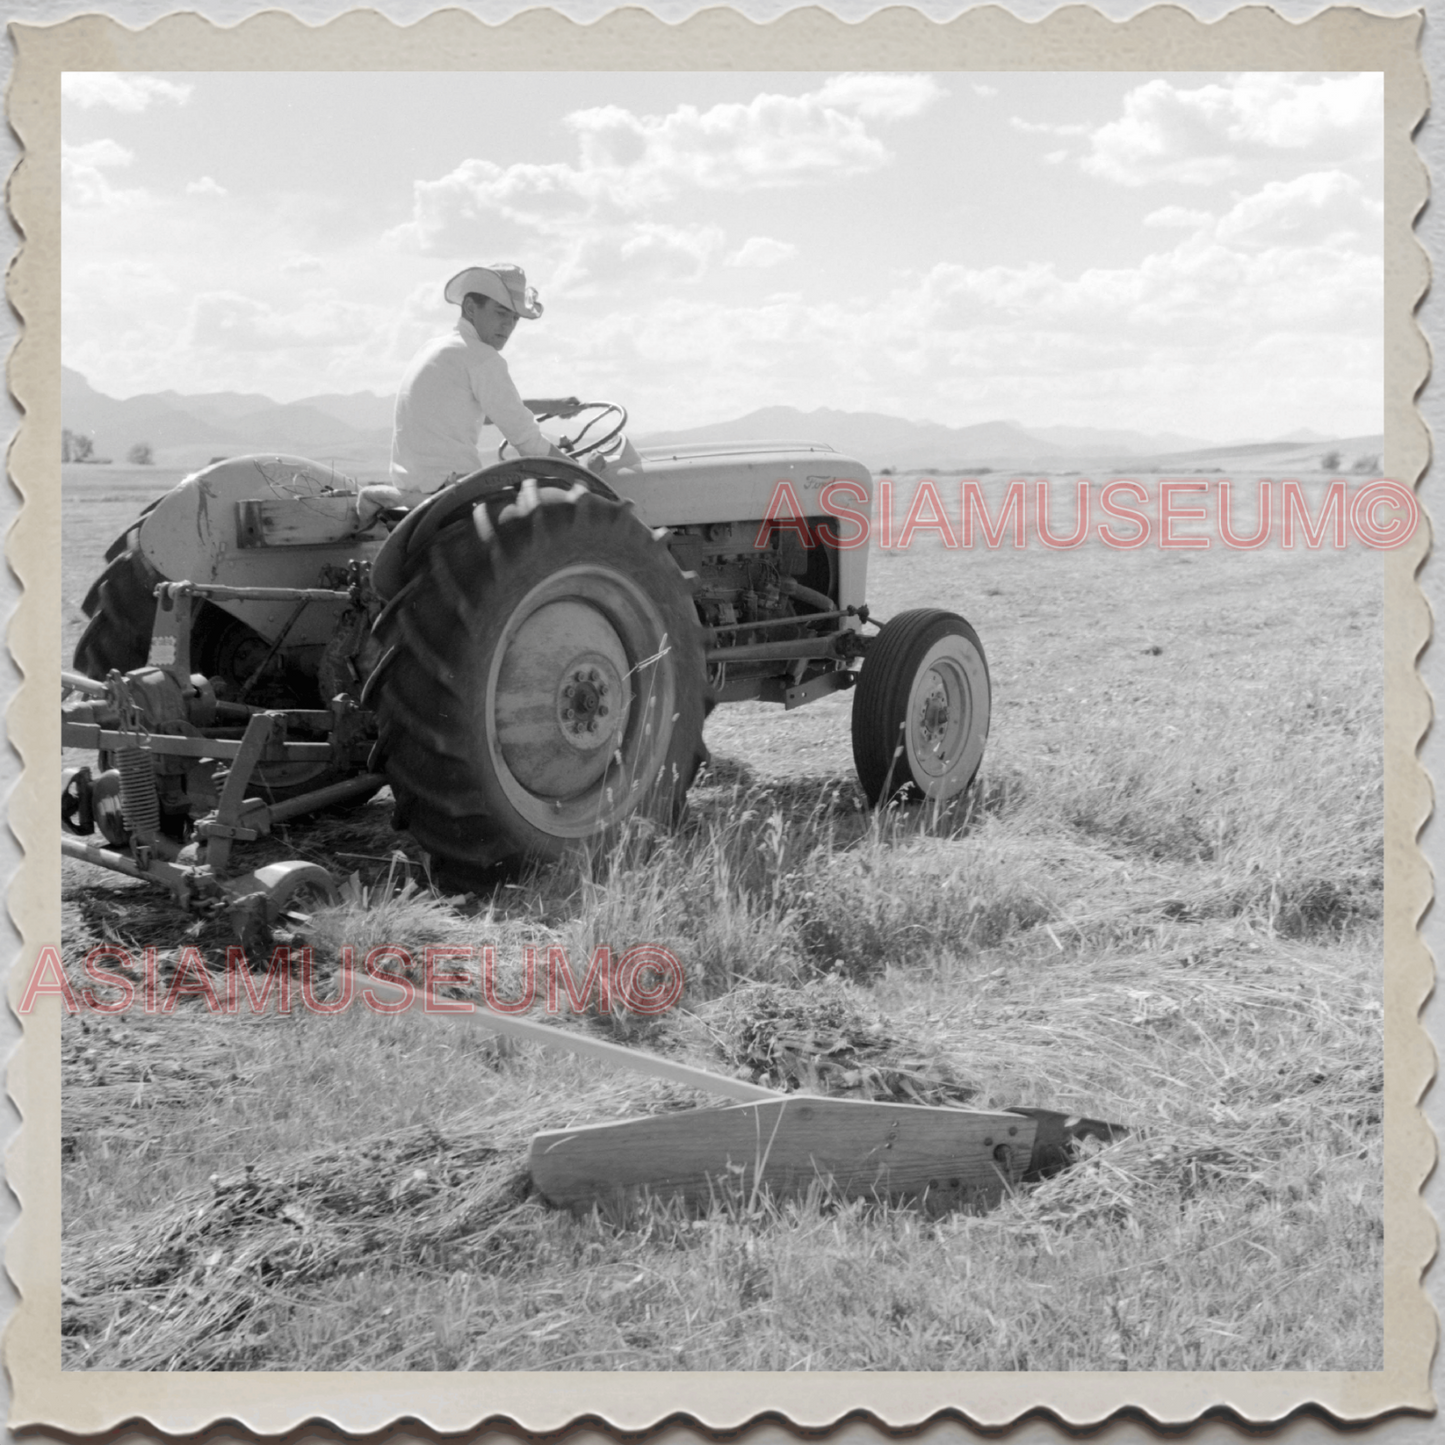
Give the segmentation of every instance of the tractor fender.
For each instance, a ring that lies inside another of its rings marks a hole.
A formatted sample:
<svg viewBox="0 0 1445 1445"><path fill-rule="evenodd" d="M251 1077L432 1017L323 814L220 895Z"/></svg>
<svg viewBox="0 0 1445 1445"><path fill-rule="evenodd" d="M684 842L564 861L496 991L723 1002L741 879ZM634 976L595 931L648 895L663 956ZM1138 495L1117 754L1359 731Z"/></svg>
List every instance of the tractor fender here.
<svg viewBox="0 0 1445 1445"><path fill-rule="evenodd" d="M371 558L380 547L381 539L358 535L341 520L357 490L356 481L324 464L286 455L256 455L224 460L187 477L144 514L138 524L137 550L163 580L247 587L313 587L323 566L345 567L353 558ZM271 545L246 536L241 525L242 503L260 502L328 523L335 513L335 539L297 545ZM292 602L226 599L214 605L246 622L268 641L275 640L296 609ZM296 621L287 637L290 646L323 645L335 631L339 604L311 603Z"/></svg>
<svg viewBox="0 0 1445 1445"><path fill-rule="evenodd" d="M607 484L582 465L555 458L513 458L490 466L441 489L411 510L389 535L372 563L371 586L383 601L391 601L403 583L407 557L420 553L440 530L461 513L472 509L478 503L520 485L528 476L568 488L579 482L596 494L613 501L621 500Z"/></svg>

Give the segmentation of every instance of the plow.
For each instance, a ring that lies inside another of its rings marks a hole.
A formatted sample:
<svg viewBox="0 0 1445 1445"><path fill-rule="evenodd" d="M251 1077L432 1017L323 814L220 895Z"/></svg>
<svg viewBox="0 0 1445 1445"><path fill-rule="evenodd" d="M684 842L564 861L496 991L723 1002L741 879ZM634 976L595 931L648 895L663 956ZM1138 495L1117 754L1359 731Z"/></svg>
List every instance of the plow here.
<svg viewBox="0 0 1445 1445"><path fill-rule="evenodd" d="M190 616L194 602L238 591L180 583L159 588L153 652L167 662L97 681L76 672L62 672L63 684L84 699L64 708L62 746L96 750L103 766L66 768L62 780L62 855L166 886L184 908L210 901L228 906L239 938L256 940L288 910L337 901L337 884L327 869L296 859L233 875L229 870L235 844L253 842L289 819L370 798L386 783L365 767L371 744L366 719L350 697L340 693L326 710L278 710L219 700L206 677L189 671ZM167 784L185 786L211 803L181 838L163 827L162 800ZM279 799L266 796L265 768L312 769L340 780ZM298 589L266 589L271 599L310 601L316 594ZM105 845L86 841L98 831Z"/></svg>
<svg viewBox="0 0 1445 1445"><path fill-rule="evenodd" d="M936 1106L780 1090L570 1029L480 1008L468 1012L477 1025L510 1038L710 1094L729 1103L541 1132L531 1139L527 1162L531 1188L553 1207L583 1214L597 1207L623 1214L631 1203L651 1199L678 1202L694 1212L725 1203L749 1205L764 1196L776 1201L809 1197L909 1205L935 1215L957 1210L976 1212L993 1207L1010 1191L1050 1176L1074 1163L1089 1140L1103 1146L1129 1134L1128 1126L1028 1105L985 1110L956 1104Z"/></svg>

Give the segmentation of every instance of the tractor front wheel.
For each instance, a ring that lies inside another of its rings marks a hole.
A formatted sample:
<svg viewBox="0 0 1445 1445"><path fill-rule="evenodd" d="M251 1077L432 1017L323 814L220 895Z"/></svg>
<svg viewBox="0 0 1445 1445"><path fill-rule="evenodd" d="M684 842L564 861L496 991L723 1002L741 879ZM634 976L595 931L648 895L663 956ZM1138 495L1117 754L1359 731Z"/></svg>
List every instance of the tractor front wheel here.
<svg viewBox="0 0 1445 1445"><path fill-rule="evenodd" d="M852 716L853 748L858 777L871 806L878 806L901 792L941 803L965 791L978 771L988 733L991 701L990 677L982 644L971 625L957 614L929 609L905 611L889 621L870 645L855 692Z"/></svg>
<svg viewBox="0 0 1445 1445"><path fill-rule="evenodd" d="M397 819L429 852L451 863L478 866L517 856L553 861L575 845L607 837L639 810L670 817L680 803L700 760L705 680L701 632L691 594L669 550L625 506L578 486L539 486L530 477L510 496L492 497L448 523L406 562L400 586L375 626L381 657L367 692L378 715L378 753L397 800Z"/></svg>

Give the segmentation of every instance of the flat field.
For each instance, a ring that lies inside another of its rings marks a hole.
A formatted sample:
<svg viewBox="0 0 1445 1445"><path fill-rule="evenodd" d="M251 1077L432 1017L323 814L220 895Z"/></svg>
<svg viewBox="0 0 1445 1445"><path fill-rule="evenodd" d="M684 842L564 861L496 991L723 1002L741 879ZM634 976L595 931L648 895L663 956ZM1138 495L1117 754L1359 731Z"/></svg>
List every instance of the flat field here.
<svg viewBox="0 0 1445 1445"><path fill-rule="evenodd" d="M1038 1104L1127 1123L1134 1132L984 1214L733 1198L700 1220L657 1206L581 1219L549 1211L526 1189L525 1145L538 1130L709 1102L688 1092L495 1039L475 1018L365 1012L214 1017L193 997L167 1015L74 1016L64 1030L64 1364L75 1369L692 1369L1372 1370L1382 1365L1382 566L1366 549L1046 550L1029 548L872 550L870 601L878 617L921 604L963 612L984 639L994 683L993 728L979 783L961 808L866 814L852 776L847 695L801 709L719 708L707 726L714 761L679 832L457 899L430 893L416 849L387 830L387 802L289 829L253 857L311 857L354 877L348 902L296 922L328 981L344 946L494 945L505 968L527 944L565 946L578 974L595 947L663 943L682 961L688 987L679 1007L655 1021L624 1015L569 1023L711 1068L785 1084L806 1078L866 1092L902 1075L992 1104ZM70 963L101 941L159 949L163 977L188 943L218 965L228 941L223 921L183 914L155 889L70 863L61 876ZM66 468L63 633L67 656L83 623L78 605L110 539L173 478L156 469Z"/></svg>

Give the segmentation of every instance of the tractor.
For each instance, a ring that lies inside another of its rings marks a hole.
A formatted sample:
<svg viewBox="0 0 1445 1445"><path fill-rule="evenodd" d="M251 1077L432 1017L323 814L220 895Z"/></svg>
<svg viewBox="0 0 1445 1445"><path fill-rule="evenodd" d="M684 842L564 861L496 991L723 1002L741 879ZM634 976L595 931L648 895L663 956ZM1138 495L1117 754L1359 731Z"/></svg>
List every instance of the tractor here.
<svg viewBox="0 0 1445 1445"><path fill-rule="evenodd" d="M903 792L940 803L963 793L978 771L990 720L990 680L982 643L962 616L933 609L906 610L879 627L866 604L867 547L844 515L867 516L873 493L868 468L823 445L762 443L635 448L621 406L564 399L527 403L540 418L579 423L562 459L506 455L407 511L384 510L362 523L356 481L316 462L274 454L221 460L186 478L147 508L113 545L82 606L89 620L66 678L62 744L97 751L99 766L66 770L62 806L66 854L168 885L182 901L210 894L273 918L298 894L336 896L326 870L299 861L228 877L230 850L290 818L392 789L394 818L439 865L473 871L513 858L553 861L575 846L608 842L630 818L674 819L706 754L703 722L715 705L756 699L792 708L853 688L852 744L859 781L872 806Z"/></svg>

